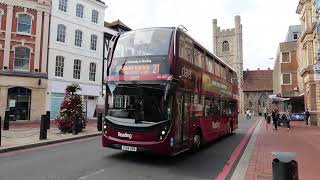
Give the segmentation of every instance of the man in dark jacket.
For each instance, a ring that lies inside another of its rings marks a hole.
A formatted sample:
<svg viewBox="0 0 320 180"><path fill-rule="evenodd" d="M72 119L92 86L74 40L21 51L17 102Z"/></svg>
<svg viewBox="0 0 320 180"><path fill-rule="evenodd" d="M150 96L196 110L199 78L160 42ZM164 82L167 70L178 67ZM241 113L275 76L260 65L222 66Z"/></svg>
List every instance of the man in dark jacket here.
<svg viewBox="0 0 320 180"><path fill-rule="evenodd" d="M305 124L308 125L308 121L309 121L310 114L308 110L309 109L306 109L305 114Z"/></svg>
<svg viewBox="0 0 320 180"><path fill-rule="evenodd" d="M272 112L272 116L273 122L275 129L276 130L277 130L278 122L279 115L276 109L275 108Z"/></svg>

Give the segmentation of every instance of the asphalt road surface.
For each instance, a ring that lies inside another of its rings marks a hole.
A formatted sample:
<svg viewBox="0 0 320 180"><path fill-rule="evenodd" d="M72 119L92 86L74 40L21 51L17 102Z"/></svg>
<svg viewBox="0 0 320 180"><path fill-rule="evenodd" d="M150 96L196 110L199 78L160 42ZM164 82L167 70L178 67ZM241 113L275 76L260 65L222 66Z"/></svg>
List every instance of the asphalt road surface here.
<svg viewBox="0 0 320 180"><path fill-rule="evenodd" d="M49 146L31 150L26 152L18 152L10 155L0 156L0 180L181 180L213 180L219 173L225 165L233 151L237 146L255 120L241 120L236 134L221 139L204 147L201 151L195 154L185 153L176 157L161 157L153 155L126 152L101 147L101 137L88 139L67 144L62 144L54 146Z"/></svg>

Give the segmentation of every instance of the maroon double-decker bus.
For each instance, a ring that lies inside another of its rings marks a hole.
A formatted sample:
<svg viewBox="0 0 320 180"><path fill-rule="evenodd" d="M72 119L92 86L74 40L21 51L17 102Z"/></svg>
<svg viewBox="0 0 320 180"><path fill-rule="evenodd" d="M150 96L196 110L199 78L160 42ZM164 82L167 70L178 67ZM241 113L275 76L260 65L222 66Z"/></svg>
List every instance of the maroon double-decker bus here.
<svg viewBox="0 0 320 180"><path fill-rule="evenodd" d="M168 27L170 28L150 28L132 31L121 34L113 38L113 45L109 52L108 59L106 82L107 89L110 93L106 100L107 111L103 123L102 145L107 147L129 151L149 151L157 154L174 155L189 150L197 150L203 144L214 140L224 135L233 133L238 127L238 89L236 72L220 59L201 46L181 29Z"/></svg>

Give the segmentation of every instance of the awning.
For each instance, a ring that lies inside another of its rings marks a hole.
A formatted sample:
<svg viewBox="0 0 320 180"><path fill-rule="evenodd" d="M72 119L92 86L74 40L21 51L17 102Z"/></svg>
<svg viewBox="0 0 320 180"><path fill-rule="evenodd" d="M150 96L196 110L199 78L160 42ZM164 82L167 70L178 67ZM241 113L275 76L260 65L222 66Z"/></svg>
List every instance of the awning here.
<svg viewBox="0 0 320 180"><path fill-rule="evenodd" d="M269 99L273 101L274 102L280 102L289 101L290 99L291 98L286 98L278 97L275 95L269 95Z"/></svg>

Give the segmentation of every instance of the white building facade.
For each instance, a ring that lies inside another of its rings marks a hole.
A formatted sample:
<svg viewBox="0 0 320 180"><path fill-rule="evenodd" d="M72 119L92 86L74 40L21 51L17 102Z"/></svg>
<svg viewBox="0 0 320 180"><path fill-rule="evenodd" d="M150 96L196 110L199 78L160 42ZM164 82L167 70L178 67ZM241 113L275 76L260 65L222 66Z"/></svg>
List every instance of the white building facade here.
<svg viewBox="0 0 320 180"><path fill-rule="evenodd" d="M102 72L103 50L103 40L105 28L104 23L105 10L107 7L104 3L98 0L56 0L52 2L52 8L50 34L48 66L48 108L51 112L51 118L55 118L58 114L60 105L63 99L66 86L72 83L78 83L82 89L80 93L84 98L85 102L84 104L87 118L91 118L94 116L96 107L97 106L102 95Z"/></svg>

